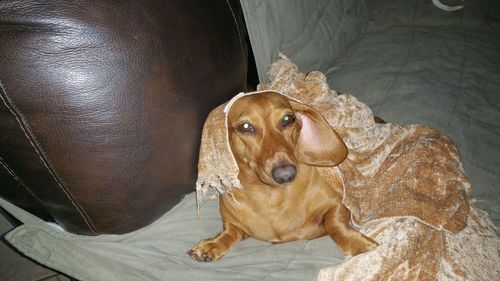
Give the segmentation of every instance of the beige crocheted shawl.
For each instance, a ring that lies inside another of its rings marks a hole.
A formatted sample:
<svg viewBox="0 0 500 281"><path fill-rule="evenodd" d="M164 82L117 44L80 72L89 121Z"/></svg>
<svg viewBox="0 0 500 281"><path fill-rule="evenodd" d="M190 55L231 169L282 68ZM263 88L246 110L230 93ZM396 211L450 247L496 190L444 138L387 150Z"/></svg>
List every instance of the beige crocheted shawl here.
<svg viewBox="0 0 500 281"><path fill-rule="evenodd" d="M449 138L439 131L422 125L400 126L392 123L380 124L375 123L370 109L351 95L337 93L329 88L324 73L314 71L307 74L299 73L297 67L286 58L282 58L273 64L268 74L270 84L259 84L258 91L272 90L313 107L320 111L345 142L349 150L348 158L336 168L318 168L327 182L333 170L338 168L344 183L343 203L351 210L353 224L381 244L376 250L350 258L342 264L322 269L319 280L493 280L500 275L500 242L486 216L469 206L468 195L471 191L471 187L464 173L457 148ZM243 188L238 179L238 168L231 151L227 136L227 112L233 103L242 96L258 93L239 93L231 101L214 109L207 118L203 131L200 153L197 192L199 202L235 188Z"/></svg>

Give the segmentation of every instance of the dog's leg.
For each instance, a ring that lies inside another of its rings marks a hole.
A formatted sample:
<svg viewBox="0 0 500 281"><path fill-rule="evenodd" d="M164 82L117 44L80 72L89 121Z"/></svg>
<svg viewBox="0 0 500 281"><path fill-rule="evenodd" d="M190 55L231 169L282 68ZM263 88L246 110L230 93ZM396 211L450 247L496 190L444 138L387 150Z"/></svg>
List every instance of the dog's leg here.
<svg viewBox="0 0 500 281"><path fill-rule="evenodd" d="M378 244L373 240L354 229L350 225L350 212L344 205L339 202L336 206L327 212L324 217L324 227L329 236L333 239L345 256L353 256L374 249Z"/></svg>
<svg viewBox="0 0 500 281"><path fill-rule="evenodd" d="M237 244L241 240L245 239L246 235L233 225L225 222L224 225L224 231L220 233L220 234L213 238L202 240L190 250L186 253L196 260L204 262L208 262L219 259L223 256Z"/></svg>

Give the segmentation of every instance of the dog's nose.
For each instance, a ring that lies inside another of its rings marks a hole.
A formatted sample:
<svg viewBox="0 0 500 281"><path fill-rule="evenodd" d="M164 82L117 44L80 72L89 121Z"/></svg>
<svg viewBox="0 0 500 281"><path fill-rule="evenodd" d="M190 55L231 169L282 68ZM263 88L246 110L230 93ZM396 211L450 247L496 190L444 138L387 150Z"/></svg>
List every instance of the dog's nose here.
<svg viewBox="0 0 500 281"><path fill-rule="evenodd" d="M272 171L272 176L275 181L280 184L282 184L290 182L294 180L297 171L295 166L293 165L284 165L286 166L281 166L273 168Z"/></svg>

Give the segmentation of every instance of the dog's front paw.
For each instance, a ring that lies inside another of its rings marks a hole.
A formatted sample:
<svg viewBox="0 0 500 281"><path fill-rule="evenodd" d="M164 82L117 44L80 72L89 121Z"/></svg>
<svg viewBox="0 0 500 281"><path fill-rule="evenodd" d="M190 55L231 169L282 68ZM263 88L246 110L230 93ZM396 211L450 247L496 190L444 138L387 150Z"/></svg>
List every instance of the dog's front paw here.
<svg viewBox="0 0 500 281"><path fill-rule="evenodd" d="M216 260L220 258L228 251L228 247L223 244L223 243L214 241L214 239L207 239L201 241L190 250L186 253L193 259L202 262L210 262Z"/></svg>

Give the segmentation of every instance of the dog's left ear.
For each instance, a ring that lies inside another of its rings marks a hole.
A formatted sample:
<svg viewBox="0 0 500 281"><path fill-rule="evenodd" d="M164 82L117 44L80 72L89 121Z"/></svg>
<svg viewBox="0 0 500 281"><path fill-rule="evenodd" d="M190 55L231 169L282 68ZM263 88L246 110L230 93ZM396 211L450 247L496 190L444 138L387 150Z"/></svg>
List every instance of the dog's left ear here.
<svg viewBox="0 0 500 281"><path fill-rule="evenodd" d="M295 112L296 118L300 122L301 126L296 148L298 156L301 160L307 164L315 166L334 166L338 165L347 157L348 151L347 147L339 136L320 113L316 110L306 105L290 100L290 104Z"/></svg>

